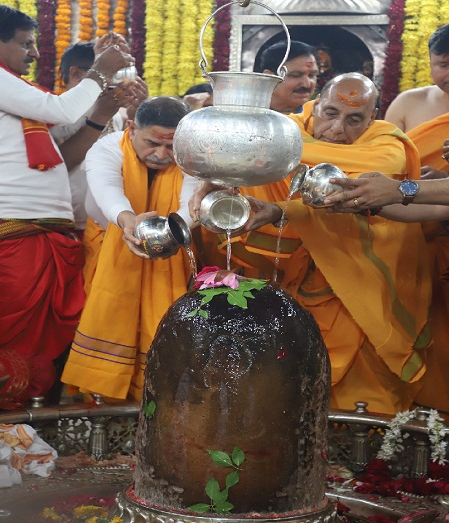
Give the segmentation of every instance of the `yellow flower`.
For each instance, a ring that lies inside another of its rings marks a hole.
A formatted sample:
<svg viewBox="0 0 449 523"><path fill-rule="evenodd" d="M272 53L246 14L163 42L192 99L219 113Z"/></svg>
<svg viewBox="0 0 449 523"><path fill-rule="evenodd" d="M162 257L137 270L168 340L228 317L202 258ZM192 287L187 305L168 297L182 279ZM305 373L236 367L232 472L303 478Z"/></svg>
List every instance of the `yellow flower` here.
<svg viewBox="0 0 449 523"><path fill-rule="evenodd" d="M55 522L59 522L63 521L62 517L58 515L52 507L50 508L46 508L45 507L41 513L41 517L45 519L50 520Z"/></svg>

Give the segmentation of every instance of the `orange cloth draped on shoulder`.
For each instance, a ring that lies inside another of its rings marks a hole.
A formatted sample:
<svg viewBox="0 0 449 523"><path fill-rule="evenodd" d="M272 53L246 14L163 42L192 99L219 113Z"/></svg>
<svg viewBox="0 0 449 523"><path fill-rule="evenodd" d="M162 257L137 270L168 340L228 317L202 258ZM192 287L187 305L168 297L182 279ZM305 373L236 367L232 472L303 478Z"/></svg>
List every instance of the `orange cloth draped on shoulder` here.
<svg viewBox="0 0 449 523"><path fill-rule="evenodd" d="M369 401L369 410L387 413L392 413L409 407L419 386L407 383L419 381L425 371L422 350L429 343L428 314L430 299L429 269L424 240L419 224L406 224L388 221L380 217L367 218L359 215L327 213L324 209L311 209L298 199L289 203L287 211L289 221L283 230L292 238L299 238L302 243L284 264L285 273L282 285L292 292L301 304L313 314L319 325L330 355L332 370L332 408L354 409L354 401ZM304 145L302 162L311 167L319 163L328 162L337 165L350 177L356 177L364 172L378 170L392 177L420 178L418 153L412 142L394 125L381 121L375 121L360 138L350 145L324 143L313 138L312 103L308 102L301 115L289 115L301 128ZM271 247L266 249L266 256L272 256L274 238ZM259 240L258 253L263 253L263 241ZM256 195L256 191L250 188L244 193Z"/></svg>
<svg viewBox="0 0 449 523"><path fill-rule="evenodd" d="M64 162L54 145L50 137L48 126L47 124L30 119L22 118L22 125L25 141L29 167L44 171ZM34 83L29 82L15 73L1 61L0 67L4 69L13 75L27 83L45 92L49 92L49 90Z"/></svg>
<svg viewBox="0 0 449 523"><path fill-rule="evenodd" d="M449 237L447 229L438 222L424 222L423 227L431 260L431 264L433 287L431 311L431 322L433 338L433 345L428 349L427 362L427 371L422 389L417 396L416 400L419 404L449 412L449 382L447 378L449 374L449 329L448 325L449 311L449 282L445 276L449 270ZM443 141L449 137L449 114L447 113L424 123L409 131L408 135L414 142L419 152L422 166L429 166L440 171L449 171L449 164L442 156L442 149Z"/></svg>
<svg viewBox="0 0 449 523"><path fill-rule="evenodd" d="M145 361L156 330L162 317L174 301L186 292L190 271L187 256L183 249L168 259L143 259L132 254L122 239L122 232L120 228L110 223L104 237L90 291L61 381L88 391L119 399L140 399L143 386ZM147 188L147 168L138 158L133 148L127 130L120 144L123 150L123 167L124 191L136 214L156 210L161 217L178 210L183 175L175 164L157 172L149 192Z"/></svg>

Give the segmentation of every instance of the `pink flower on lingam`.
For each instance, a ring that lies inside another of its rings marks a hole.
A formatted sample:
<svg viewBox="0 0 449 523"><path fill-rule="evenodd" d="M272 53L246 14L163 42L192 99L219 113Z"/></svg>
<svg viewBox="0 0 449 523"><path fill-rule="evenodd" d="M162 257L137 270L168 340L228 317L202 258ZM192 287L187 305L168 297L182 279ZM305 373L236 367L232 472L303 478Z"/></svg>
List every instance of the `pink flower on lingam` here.
<svg viewBox="0 0 449 523"><path fill-rule="evenodd" d="M238 275L235 272L222 269L216 266L210 266L202 269L196 277L196 281L193 288L201 290L209 288L224 286L230 287L232 289L237 289L239 285L239 280L247 279L245 277Z"/></svg>

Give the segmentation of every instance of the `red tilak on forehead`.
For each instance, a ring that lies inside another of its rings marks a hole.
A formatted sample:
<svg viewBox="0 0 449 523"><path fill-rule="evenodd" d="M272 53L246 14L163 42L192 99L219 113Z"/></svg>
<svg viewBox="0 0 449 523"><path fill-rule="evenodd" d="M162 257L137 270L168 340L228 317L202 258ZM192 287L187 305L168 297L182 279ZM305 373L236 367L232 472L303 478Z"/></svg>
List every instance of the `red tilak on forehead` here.
<svg viewBox="0 0 449 523"><path fill-rule="evenodd" d="M156 139L165 140L172 140L174 136L174 132L172 133L164 133L154 132L153 134Z"/></svg>
<svg viewBox="0 0 449 523"><path fill-rule="evenodd" d="M306 65L309 69L313 67L314 63L314 61L310 60L312 61L308 61L307 60Z"/></svg>
<svg viewBox="0 0 449 523"><path fill-rule="evenodd" d="M360 107L366 104L366 100L362 98L358 100L353 99L357 96L358 92L354 90L349 93L349 96L343 93L337 93L337 95L339 102L351 107Z"/></svg>

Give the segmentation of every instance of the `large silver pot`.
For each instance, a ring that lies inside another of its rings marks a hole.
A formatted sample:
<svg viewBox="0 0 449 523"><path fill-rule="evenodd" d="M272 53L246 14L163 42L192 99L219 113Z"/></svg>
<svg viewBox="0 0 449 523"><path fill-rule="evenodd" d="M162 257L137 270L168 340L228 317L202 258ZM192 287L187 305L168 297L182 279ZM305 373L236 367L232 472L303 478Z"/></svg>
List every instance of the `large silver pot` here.
<svg viewBox="0 0 449 523"><path fill-rule="evenodd" d="M277 14L268 7L253 0L255 4L263 5L279 18L287 34L288 44L286 55L278 70L278 75L240 72L206 72L207 62L202 49L202 36L211 15L202 30L200 40L200 46L203 59L199 66L203 69L203 75L213 86L213 106L194 111L185 116L178 125L173 140L174 155L176 162L183 171L198 178L215 181L228 186L251 186L269 184L283 179L298 166L302 153L302 138L298 125L286 116L269 109L273 90L284 79L285 71L284 62L288 56L290 41L288 30Z"/></svg>

